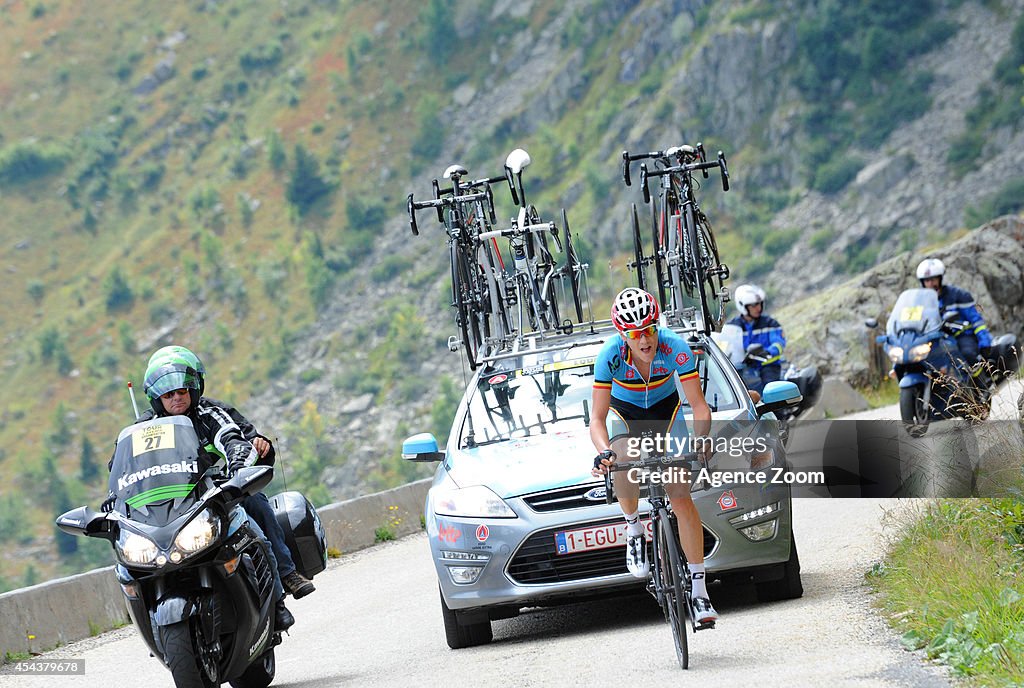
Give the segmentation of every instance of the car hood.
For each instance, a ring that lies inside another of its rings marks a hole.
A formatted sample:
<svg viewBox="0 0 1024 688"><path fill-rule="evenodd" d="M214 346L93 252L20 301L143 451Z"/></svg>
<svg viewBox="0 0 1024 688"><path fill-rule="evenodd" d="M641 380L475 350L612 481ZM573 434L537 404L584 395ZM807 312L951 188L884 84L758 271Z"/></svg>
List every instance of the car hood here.
<svg viewBox="0 0 1024 688"><path fill-rule="evenodd" d="M589 482L602 482L590 474L596 452L587 429L535 435L476 447L459 449L449 454L448 475L459 488L485 484L502 499ZM714 421L720 421L749 418L746 409L712 413Z"/></svg>
<svg viewBox="0 0 1024 688"><path fill-rule="evenodd" d="M499 496L504 498L597 480L590 475L595 450L587 430L570 432L552 433L510 440L473 448L458 450L449 463L449 475L460 488L479 484L487 486Z"/></svg>

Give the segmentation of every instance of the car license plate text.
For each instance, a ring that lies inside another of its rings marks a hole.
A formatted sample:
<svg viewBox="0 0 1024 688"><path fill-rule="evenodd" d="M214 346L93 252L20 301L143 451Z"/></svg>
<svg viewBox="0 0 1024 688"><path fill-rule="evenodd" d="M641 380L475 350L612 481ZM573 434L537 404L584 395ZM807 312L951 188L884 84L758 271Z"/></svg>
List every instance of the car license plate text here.
<svg viewBox="0 0 1024 688"><path fill-rule="evenodd" d="M557 555L565 555L626 545L626 525L624 521L616 523L558 532L554 534ZM649 542L652 538L652 526L649 518L642 521L646 531L646 537Z"/></svg>

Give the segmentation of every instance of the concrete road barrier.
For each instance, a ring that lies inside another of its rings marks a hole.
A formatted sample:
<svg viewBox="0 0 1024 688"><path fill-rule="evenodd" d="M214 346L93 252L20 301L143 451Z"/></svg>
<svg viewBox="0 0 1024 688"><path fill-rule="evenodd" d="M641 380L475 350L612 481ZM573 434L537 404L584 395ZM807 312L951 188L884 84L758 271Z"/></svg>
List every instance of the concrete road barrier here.
<svg viewBox="0 0 1024 688"><path fill-rule="evenodd" d="M4 663L9 655L40 652L124 625L130 621L112 566L0 594L0 664ZM318 512L325 529L328 547L347 553L371 546L381 537L400 537L421 530L421 517L431 479L425 479L393 489L321 507Z"/></svg>

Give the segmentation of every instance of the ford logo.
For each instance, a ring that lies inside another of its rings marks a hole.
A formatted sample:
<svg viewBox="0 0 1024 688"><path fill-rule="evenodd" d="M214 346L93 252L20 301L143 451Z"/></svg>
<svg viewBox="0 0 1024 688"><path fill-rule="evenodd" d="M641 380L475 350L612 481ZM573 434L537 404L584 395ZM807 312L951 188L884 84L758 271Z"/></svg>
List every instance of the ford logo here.
<svg viewBox="0 0 1024 688"><path fill-rule="evenodd" d="M606 495L606 488L602 486L600 487L596 487L586 492L583 496L584 499L588 501L605 501Z"/></svg>

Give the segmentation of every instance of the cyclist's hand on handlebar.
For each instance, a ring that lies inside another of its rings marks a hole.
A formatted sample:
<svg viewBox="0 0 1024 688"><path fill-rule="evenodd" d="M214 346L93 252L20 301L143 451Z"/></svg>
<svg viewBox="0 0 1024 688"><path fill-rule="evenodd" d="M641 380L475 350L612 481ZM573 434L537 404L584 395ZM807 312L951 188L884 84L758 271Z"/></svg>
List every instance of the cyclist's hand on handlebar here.
<svg viewBox="0 0 1024 688"><path fill-rule="evenodd" d="M604 474L608 473L608 469L614 462L617 456L615 452L609 449L598 454L594 459L594 466L592 470L592 474L594 477L598 477Z"/></svg>

